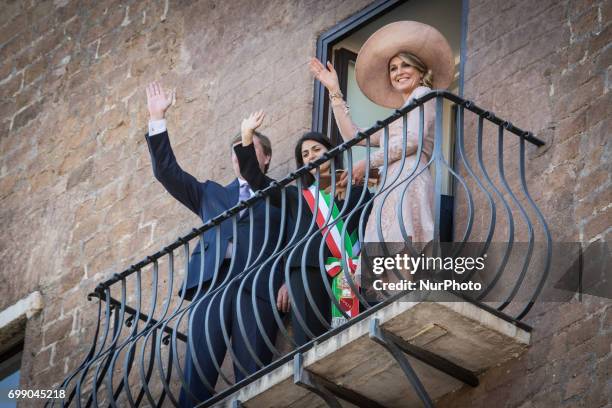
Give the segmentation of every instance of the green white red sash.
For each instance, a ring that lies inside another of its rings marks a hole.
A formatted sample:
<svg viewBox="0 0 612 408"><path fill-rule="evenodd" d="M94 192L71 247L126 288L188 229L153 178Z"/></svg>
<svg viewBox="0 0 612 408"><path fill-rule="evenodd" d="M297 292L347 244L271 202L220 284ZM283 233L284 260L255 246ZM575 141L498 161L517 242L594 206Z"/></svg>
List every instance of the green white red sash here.
<svg viewBox="0 0 612 408"><path fill-rule="evenodd" d="M356 281L354 276L359 264L359 242L356 238L356 231L350 236L345 233L342 240L342 231L344 227L344 222L339 216L339 211L331 195L320 189L318 195L318 205L316 217L316 222L325 238L325 242L332 255L325 260L326 271L332 278L332 290L343 311L350 317L355 317L359 312L359 301L351 289L347 279L346 272L342 270L342 247L346 252L346 258L352 280ZM310 209L314 213L317 194L314 185L301 191ZM347 320L332 301L332 327L336 327L347 321Z"/></svg>

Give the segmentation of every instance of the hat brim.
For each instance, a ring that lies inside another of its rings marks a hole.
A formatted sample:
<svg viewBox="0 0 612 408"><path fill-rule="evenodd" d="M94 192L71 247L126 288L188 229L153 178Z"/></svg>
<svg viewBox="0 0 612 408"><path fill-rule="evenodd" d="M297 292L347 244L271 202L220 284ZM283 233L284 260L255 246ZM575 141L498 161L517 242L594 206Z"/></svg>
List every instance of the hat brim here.
<svg viewBox="0 0 612 408"><path fill-rule="evenodd" d="M379 105L390 108L400 108L404 103L402 95L392 86L389 76L389 61L395 56L402 52L407 52L415 55L433 72L433 89L445 89L452 83L454 76L454 59L452 50L446 38L434 27L415 21L399 21L384 26L371 35L362 47L358 54L355 69L356 80L360 89L370 100Z"/></svg>

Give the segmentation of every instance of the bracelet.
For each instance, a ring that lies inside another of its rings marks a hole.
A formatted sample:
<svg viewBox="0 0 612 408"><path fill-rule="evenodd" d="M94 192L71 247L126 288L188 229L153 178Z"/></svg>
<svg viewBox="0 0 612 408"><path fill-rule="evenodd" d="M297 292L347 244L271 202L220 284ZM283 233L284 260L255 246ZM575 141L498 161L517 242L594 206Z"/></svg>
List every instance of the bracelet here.
<svg viewBox="0 0 612 408"><path fill-rule="evenodd" d="M333 99L338 98L342 99L343 97L343 95L341 91L339 89L338 91L329 93L329 97L330 101L333 101Z"/></svg>
<svg viewBox="0 0 612 408"><path fill-rule="evenodd" d="M334 104L332 99L331 104L332 108L336 107L337 105L338 107L342 106L345 114L348 114L350 110L350 109L347 103L342 99L340 99L340 102Z"/></svg>

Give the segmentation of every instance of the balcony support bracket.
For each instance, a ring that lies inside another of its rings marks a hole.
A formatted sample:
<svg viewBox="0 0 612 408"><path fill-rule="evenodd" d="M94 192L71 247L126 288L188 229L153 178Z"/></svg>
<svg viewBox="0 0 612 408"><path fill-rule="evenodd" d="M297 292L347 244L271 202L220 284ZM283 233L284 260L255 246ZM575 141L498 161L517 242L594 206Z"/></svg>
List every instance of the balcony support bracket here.
<svg viewBox="0 0 612 408"><path fill-rule="evenodd" d="M378 319L373 319L370 324L370 338L380 344L388 350L397 361L395 354L389 348L389 346L411 356L448 375L470 386L475 387L479 385L478 377L471 371L452 362L436 354L410 343L399 336L387 331L380 327ZM398 361L403 371L406 372L403 365Z"/></svg>
<svg viewBox="0 0 612 408"><path fill-rule="evenodd" d="M294 358L294 383L299 386L304 388L322 398L330 408L341 408L339 398L359 407L370 408L385 408L384 406L354 391L337 384L303 367L303 357L301 353L297 353Z"/></svg>
<svg viewBox="0 0 612 408"><path fill-rule="evenodd" d="M374 341L386 349L396 361L402 370L415 391L422 402L424 407L429 408L433 408L434 404L422 383L407 358L405 354L410 354L422 360L423 359L414 355L411 349L405 347L409 343L403 344L399 340L403 340L398 338L380 327L379 319L371 319L369 337ZM428 364L435 366L428 361L424 361ZM425 351L420 349L418 351ZM416 347L411 345L409 346Z"/></svg>

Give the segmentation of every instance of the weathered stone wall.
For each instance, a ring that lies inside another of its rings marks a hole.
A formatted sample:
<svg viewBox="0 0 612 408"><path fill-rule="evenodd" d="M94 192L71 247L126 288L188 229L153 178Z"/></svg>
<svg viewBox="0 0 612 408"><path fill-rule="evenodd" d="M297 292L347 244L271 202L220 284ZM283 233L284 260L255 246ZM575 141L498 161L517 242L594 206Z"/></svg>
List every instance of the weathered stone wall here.
<svg viewBox="0 0 612 408"><path fill-rule="evenodd" d="M61 380L84 356L96 311L85 297L98 282L151 254L201 222L171 198L153 178L144 136L146 126L145 83L155 79L177 89L177 102L168 115L170 134L180 164L200 179L209 178L225 182L233 178L227 145L245 112L263 108L269 114L263 129L274 141L272 176L284 175L293 165L291 151L295 137L310 127L313 87L305 62L314 54L316 38L324 31L368 4L369 0L289 2L285 1L3 1L0 8L0 208L1 309L39 288L44 295L45 311L28 322L22 388L46 388ZM472 1L469 10L465 96L547 141L545 149L530 148L528 164L531 190L548 221L556 241L588 241L610 231L609 69L610 1ZM525 356L483 375L481 387L459 391L441 402L439 406L600 406L612 398L605 379L610 377L610 302L586 296L583 303L537 306L527 321L534 326L534 344Z"/></svg>
<svg viewBox="0 0 612 408"><path fill-rule="evenodd" d="M527 172L529 189L549 224L555 242L581 241L585 243L601 238L609 242L612 223L611 206L612 201L610 123L611 21L612 1L483 1L471 0L469 6L464 95L486 109L545 140L547 145L541 148L528 145ZM582 302L536 304L525 321L533 327L532 344L526 355L481 375L481 385L474 389L467 387L444 398L437 407L604 407L612 400L612 390L609 383L611 362L612 324L611 300L584 295ZM510 153L506 163L516 162L516 140L510 134L504 144ZM491 145L485 146L485 156L496 158L495 138L490 138ZM515 187L520 186L516 170L509 170L508 180ZM456 211L461 212L466 204L459 204ZM519 226L519 239L526 229ZM501 208L499 218L504 219Z"/></svg>

